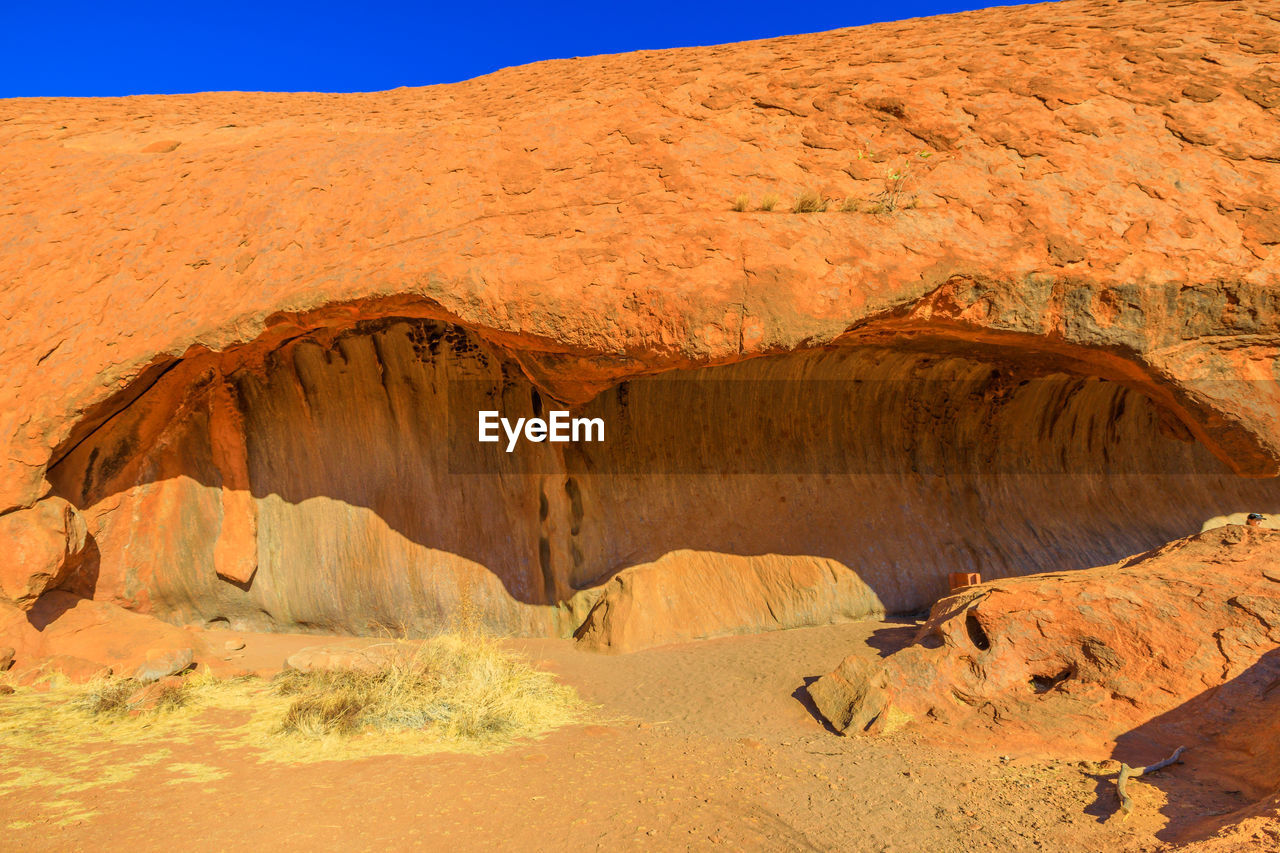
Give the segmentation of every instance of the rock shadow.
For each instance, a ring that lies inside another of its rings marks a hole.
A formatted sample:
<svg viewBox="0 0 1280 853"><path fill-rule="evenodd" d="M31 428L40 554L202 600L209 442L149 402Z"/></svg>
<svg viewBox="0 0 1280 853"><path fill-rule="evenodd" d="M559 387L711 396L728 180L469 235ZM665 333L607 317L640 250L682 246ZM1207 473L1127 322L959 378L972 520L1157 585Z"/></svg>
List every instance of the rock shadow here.
<svg viewBox="0 0 1280 853"><path fill-rule="evenodd" d="M816 707L808 691L809 686L818 680L822 676L808 676L803 678L803 684L796 688L791 695L793 699L800 703L811 716L830 734L841 736L842 733L835 729Z"/></svg>
<svg viewBox="0 0 1280 853"><path fill-rule="evenodd" d="M1223 684L1211 688L1117 738L1113 758L1135 767L1148 765L1167 758L1180 746L1188 747L1180 762L1130 781L1129 790L1136 811L1151 807L1151 799L1142 788L1158 788L1167 801L1159 809L1169 822L1156 836L1162 841L1183 844L1207 838L1251 815L1274 811L1274 798L1280 790L1280 648L1275 648ZM1103 821L1120 820L1120 806L1115 784L1116 773L1097 775L1097 800L1085 811Z"/></svg>
<svg viewBox="0 0 1280 853"><path fill-rule="evenodd" d="M903 620L891 627L877 628L866 640L867 645L876 650L881 658L887 657L903 649L912 644L920 628L920 623L913 620L909 621ZM900 620L889 620L896 622Z"/></svg>

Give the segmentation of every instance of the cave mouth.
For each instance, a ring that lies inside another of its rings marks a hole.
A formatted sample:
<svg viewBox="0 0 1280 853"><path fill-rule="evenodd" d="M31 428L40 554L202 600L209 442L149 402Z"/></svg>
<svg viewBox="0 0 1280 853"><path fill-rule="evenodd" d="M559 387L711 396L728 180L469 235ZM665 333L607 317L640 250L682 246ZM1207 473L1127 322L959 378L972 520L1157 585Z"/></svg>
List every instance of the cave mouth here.
<svg viewBox="0 0 1280 853"><path fill-rule="evenodd" d="M1009 348L915 339L900 346L840 345L628 379L571 410L605 420L607 440L600 443L521 443L513 453L476 441L477 411L494 408L511 417L536 417L559 403L529 380L512 351L465 328L433 320L393 317L229 353L200 353L172 365L64 452L48 473L55 492L82 509L100 554L92 575L76 578L77 590L182 623L225 623L237 629L412 634L436 630L466 605L495 630L514 635L567 636L579 628L607 581L637 566L661 565L668 572L702 572L717 559L776 557L856 574L885 612L915 613L944 593L949 572L980 572L985 579L1105 564L1199 530L1204 520L1247 505L1279 510L1274 482L1236 478L1162 405L1127 384L1085 374L1059 359ZM716 611L721 592L698 589L698 576L681 580L703 610ZM762 580L760 596L808 596ZM804 605L798 618L821 623L824 610Z"/></svg>

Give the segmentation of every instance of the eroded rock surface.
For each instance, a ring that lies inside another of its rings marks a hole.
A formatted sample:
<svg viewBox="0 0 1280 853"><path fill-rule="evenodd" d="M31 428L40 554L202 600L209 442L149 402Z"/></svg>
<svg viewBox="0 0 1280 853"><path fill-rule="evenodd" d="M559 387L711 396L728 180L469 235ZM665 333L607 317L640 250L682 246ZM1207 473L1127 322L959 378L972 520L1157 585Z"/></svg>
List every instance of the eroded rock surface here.
<svg viewBox="0 0 1280 853"><path fill-rule="evenodd" d="M665 644L725 635L821 625L883 616L885 609L875 594L851 569L832 560L778 555L743 557L679 550L650 563L625 569L601 588L598 599L574 636L582 646L601 651L628 652Z"/></svg>
<svg viewBox="0 0 1280 853"><path fill-rule="evenodd" d="M1280 554L1280 530L1232 525L1209 530L1112 566L983 584L939 601L913 644L874 664L856 655L808 687L812 700L833 727L848 734L883 731L906 724L927 736L966 741L976 748L1094 758L1110 757L1139 767L1187 746L1177 778L1215 785L1253 803L1233 812L1211 812L1185 836L1200 839L1186 849L1209 851L1270 849L1279 832L1277 769L1280 765ZM1112 778L1100 788L1098 808L1112 809ZM1170 807L1185 808L1171 792Z"/></svg>
<svg viewBox="0 0 1280 853"><path fill-rule="evenodd" d="M83 680L108 668L119 674L130 674L145 663L152 652L159 654L186 649L189 653L193 644L193 633L147 615L130 612L108 602L91 600L58 589L43 595L29 612L12 606L0 605L0 637L14 649L13 674L28 681L42 674L60 671L76 680Z"/></svg>
<svg viewBox="0 0 1280 853"><path fill-rule="evenodd" d="M670 558L661 564L686 601L727 620L714 630L698 616L699 630L731 633L779 621L713 598L710 590L764 554L787 555L804 567L835 561L859 579L831 600L832 613L866 612L863 584L889 613L924 609L946 591L947 571L978 571L988 578L1101 564L1196 530L1225 507L1280 509L1275 481L1242 479L1229 471L1160 404L1120 382L1077 374L1059 360L958 345L917 350L851 344L631 380L573 409L607 424L605 443L519 444L514 452L476 441L477 410L495 408L512 417L534 417L553 405L499 348L453 325L397 319L362 327L328 342L305 336L272 352L252 371L207 357L180 364L130 407L67 454L50 474L55 488L84 508L99 552L92 594L181 622L228 622L235 630L297 630L365 634L424 633L446 625L465 601L498 633L568 636L578 629L599 586L620 573L682 551L703 554L680 580ZM219 410L237 400L239 450L232 452ZM251 573L231 577L228 566L251 567Z"/></svg>
<svg viewBox="0 0 1280 853"><path fill-rule="evenodd" d="M912 645L874 664L855 656L808 688L815 704L832 726L847 733L875 731L909 722L948 724L968 738L983 732L1081 753L1117 745L1129 763L1142 764L1178 744L1197 747L1195 760L1222 773L1247 779L1259 793L1272 791L1280 755L1272 745L1249 739L1276 728L1265 720L1280 709L1280 696L1271 695L1280 676L1280 532L1234 525L1209 530L1108 567L999 581L965 589L938 602Z"/></svg>
<svg viewBox="0 0 1280 853"><path fill-rule="evenodd" d="M87 540L87 525L78 510L64 499L55 497L38 502L34 507L0 516L0 597L22 609L29 610L43 593L61 585L80 564L85 555Z"/></svg>
<svg viewBox="0 0 1280 853"><path fill-rule="evenodd" d="M194 662L194 650L190 648L178 648L174 649L160 649L148 650L146 660L133 674L134 679L144 684L149 684L171 676L175 676L188 670Z"/></svg>
<svg viewBox="0 0 1280 853"><path fill-rule="evenodd" d="M58 585L170 620L259 629L376 633L432 631L467 601L502 632L566 636L580 626L572 601L625 570L684 548L742 558L784 553L848 565L894 613L928 605L950 571L978 571L988 578L1102 564L1201 528L1206 519L1242 511L1280 512L1276 481L1241 479L1279 471L1280 127L1272 62L1280 21L1247 4L1070 1L1031 9L999 9L754 43L544 63L449 86L354 95L235 93L119 99L28 99L0 103L0 315L6 322L0 384L0 517L17 516L53 495L79 508L98 554ZM607 416L612 443L559 449L539 444L496 462L463 442L481 405L518 417L556 406ZM789 202L807 188L860 210L793 214ZM711 419L688 388L721 380L731 386ZM908 164L911 178L897 189L888 175ZM754 209L771 192L782 198L773 212Z"/></svg>

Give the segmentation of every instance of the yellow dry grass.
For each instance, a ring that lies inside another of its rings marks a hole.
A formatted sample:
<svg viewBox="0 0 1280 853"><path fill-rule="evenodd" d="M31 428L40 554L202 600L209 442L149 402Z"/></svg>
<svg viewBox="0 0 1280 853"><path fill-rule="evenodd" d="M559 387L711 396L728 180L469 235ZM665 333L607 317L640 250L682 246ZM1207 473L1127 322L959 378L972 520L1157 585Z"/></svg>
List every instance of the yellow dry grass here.
<svg viewBox="0 0 1280 853"><path fill-rule="evenodd" d="M813 213L826 211L829 202L814 190L807 190L800 193L792 207L792 213Z"/></svg>
<svg viewBox="0 0 1280 853"><path fill-rule="evenodd" d="M206 737L223 749L249 749L260 760L302 762L392 754L418 754L443 751L487 752L583 719L588 710L572 689L505 648L494 638L468 629L401 646L402 653L374 672L290 673L272 683L255 678L218 679L202 669L187 677L181 699L135 717L118 713L118 695L125 691L109 679L82 685L63 684L43 692L24 687L0 700L0 794L18 787L44 785L61 792L82 790L128 779L143 767L154 767L170 754L165 748L138 757L137 744L165 746ZM184 766L181 781L207 778L207 772ZM117 749L132 756L125 762L108 760ZM38 768L59 766L56 775ZM40 756L58 759L54 762L29 759Z"/></svg>
<svg viewBox="0 0 1280 853"><path fill-rule="evenodd" d="M279 731L319 738L335 734L397 730L429 731L446 741L480 744L507 742L513 738L533 735L572 721L578 698L572 689L558 683L551 674L535 669L503 649L497 642L478 634L457 633L439 636L420 645L410 656L392 659L372 671L349 670L283 673L273 684L273 691L292 700L282 719Z"/></svg>

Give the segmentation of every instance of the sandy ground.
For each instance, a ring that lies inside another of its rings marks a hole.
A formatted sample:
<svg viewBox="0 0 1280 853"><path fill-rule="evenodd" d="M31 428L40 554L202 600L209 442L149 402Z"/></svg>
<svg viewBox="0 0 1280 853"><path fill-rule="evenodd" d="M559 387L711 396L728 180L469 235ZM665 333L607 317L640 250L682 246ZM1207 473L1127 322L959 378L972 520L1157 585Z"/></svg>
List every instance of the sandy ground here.
<svg viewBox="0 0 1280 853"><path fill-rule="evenodd" d="M513 645L573 685L598 708L593 720L490 755L391 756L293 765L262 761L252 749L220 747L214 738L94 747L92 762L32 751L0 762L0 849L11 850L518 850L662 850L1019 851L1161 850L1198 829L1215 829L1241 802L1212 786L1170 771L1153 784L1135 783L1136 814L1125 822L1114 816L1116 801L1107 768L1073 756L994 751L909 732L873 739L835 736L808 710L802 686L853 652L880 655L906 642L913 630L908 623L870 622L705 641L615 657L582 652L566 641L511 641ZM231 665L260 666L318 638L238 634L249 644ZM111 774L155 752L144 772ZM29 782L5 786L20 763Z"/></svg>

